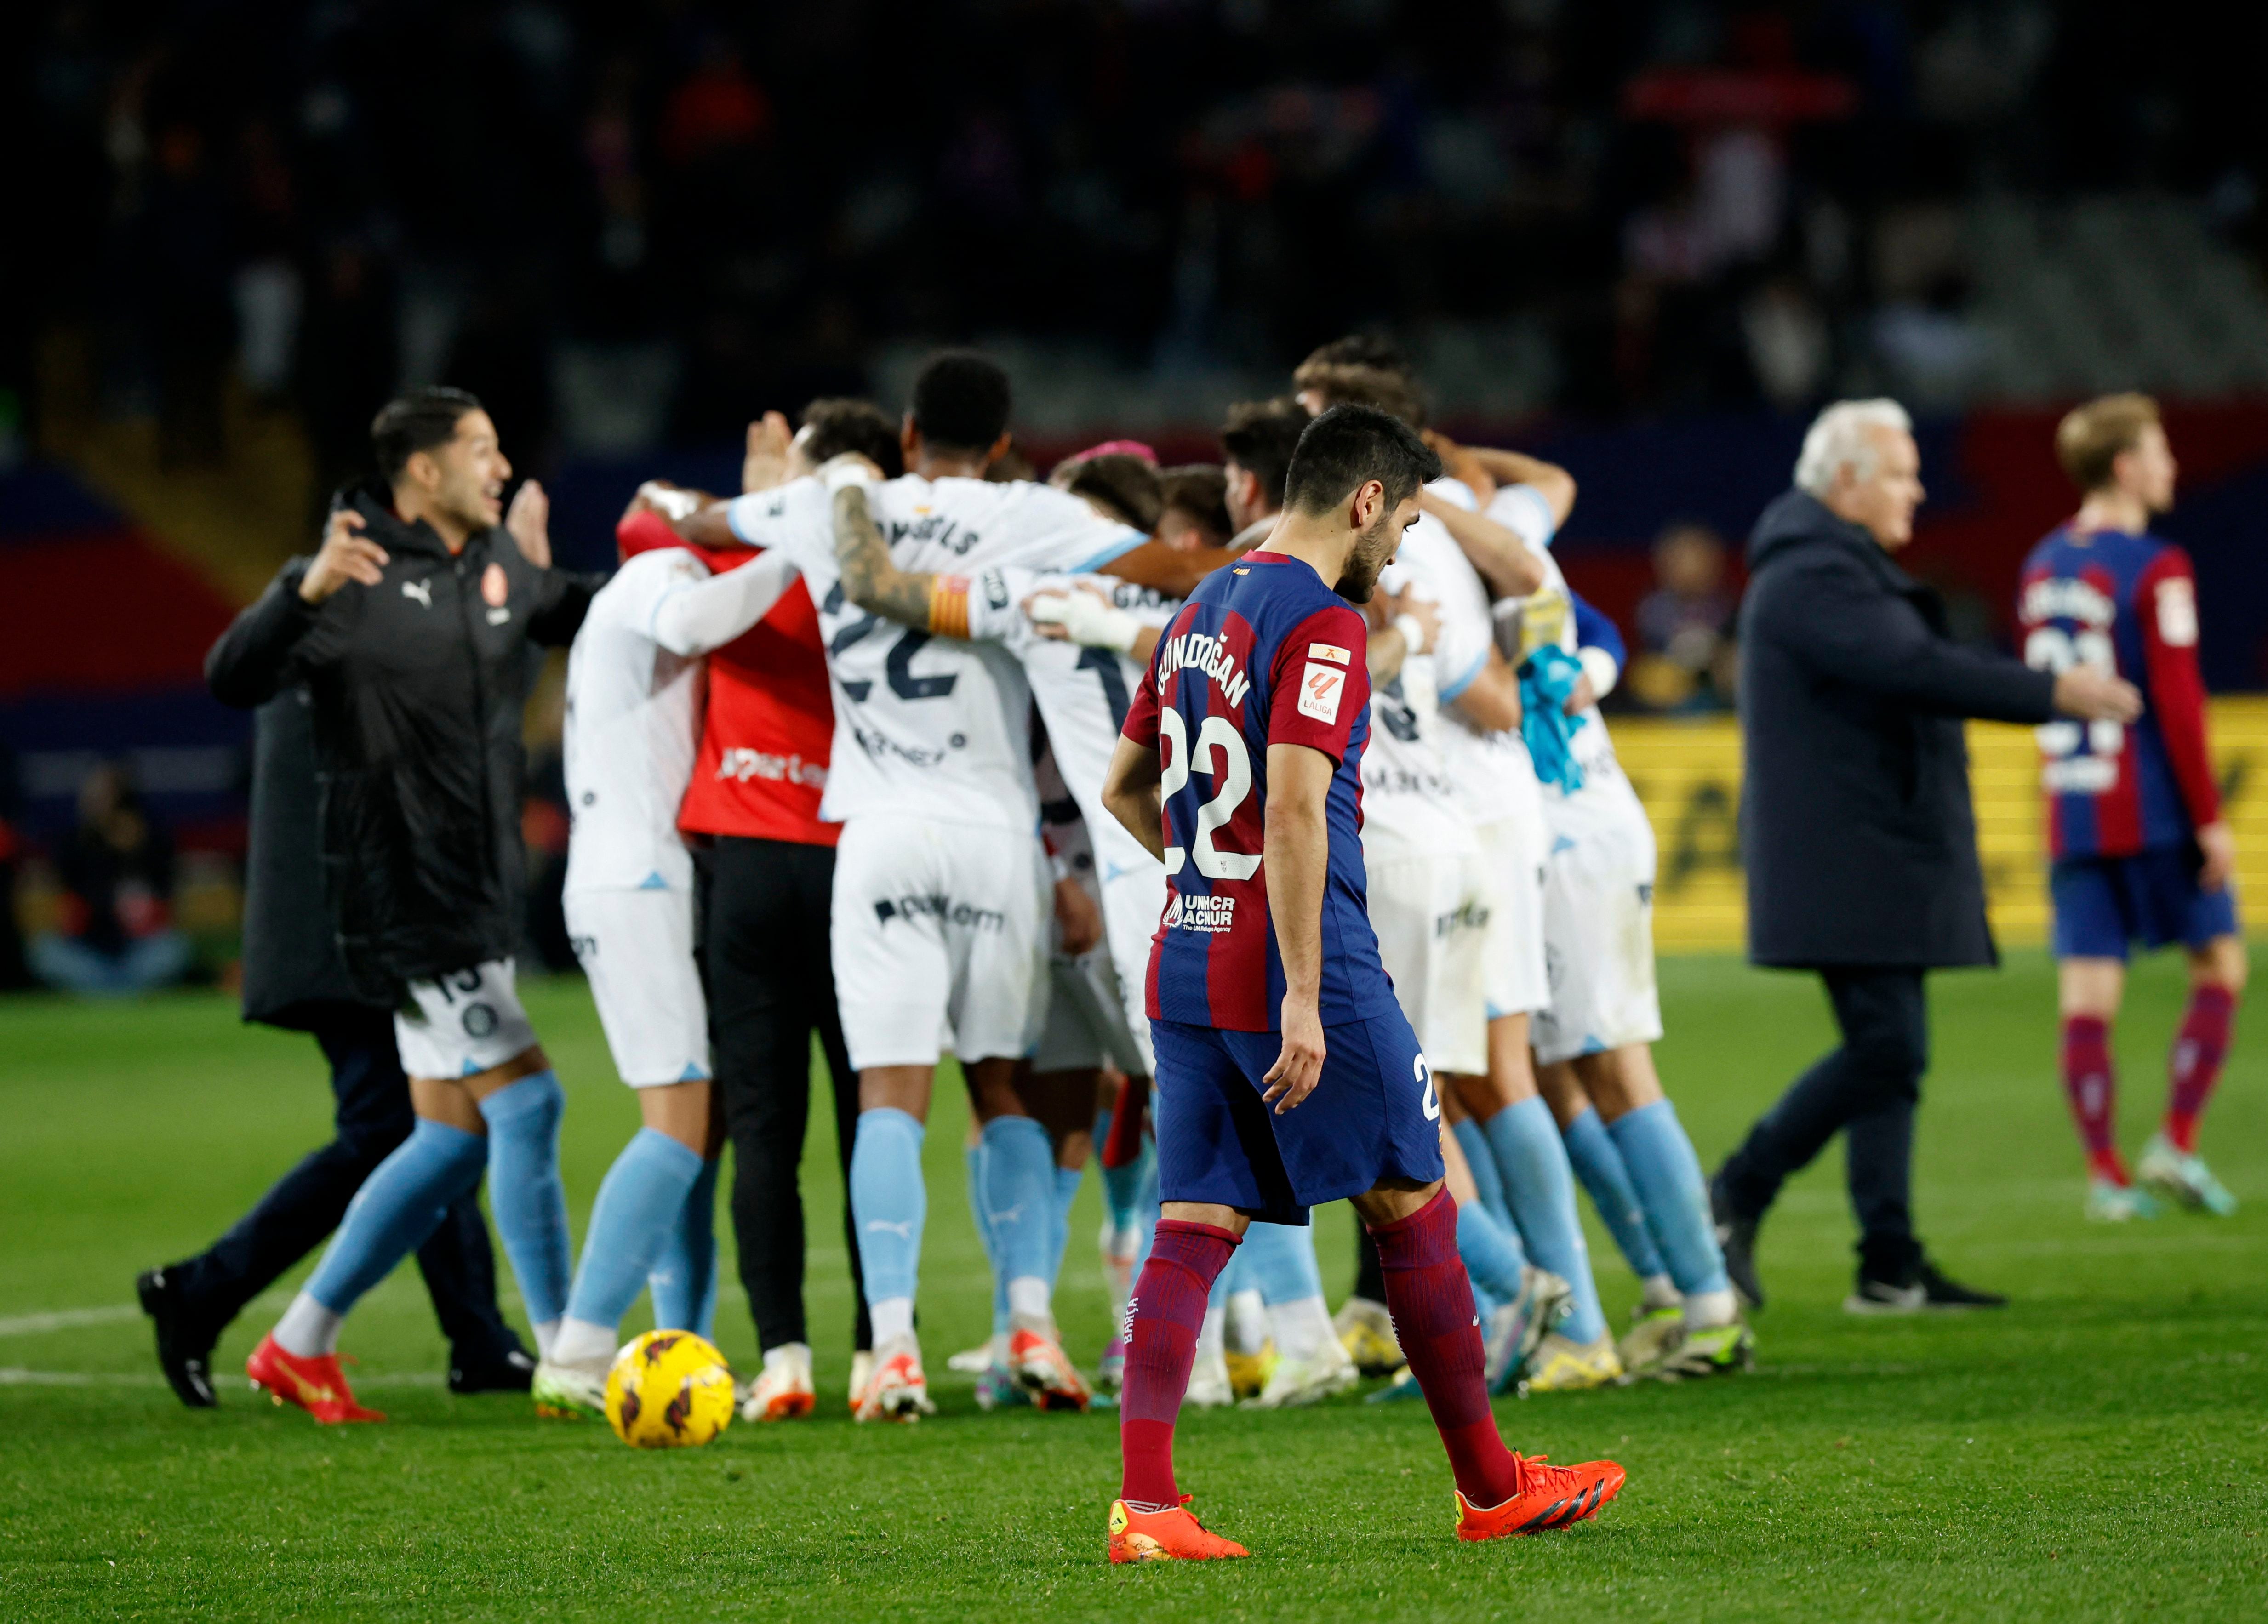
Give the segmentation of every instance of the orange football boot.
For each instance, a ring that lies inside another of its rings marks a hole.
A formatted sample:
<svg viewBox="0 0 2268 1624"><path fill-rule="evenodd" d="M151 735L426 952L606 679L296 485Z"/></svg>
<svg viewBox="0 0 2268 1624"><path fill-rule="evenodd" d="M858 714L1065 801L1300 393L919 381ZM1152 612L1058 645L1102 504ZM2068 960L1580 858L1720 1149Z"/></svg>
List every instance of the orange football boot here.
<svg viewBox="0 0 2268 1624"><path fill-rule="evenodd" d="M1035 1403L1042 1409L1086 1411L1091 1403L1092 1391L1055 1339L1035 1330L1020 1328L1011 1334L1007 1365L1018 1382L1031 1393Z"/></svg>
<svg viewBox="0 0 2268 1624"><path fill-rule="evenodd" d="M1192 1496L1183 1495L1180 1505L1160 1512L1133 1510L1123 1499L1113 1502L1108 1520L1108 1556L1113 1563L1178 1560L1208 1560L1248 1557L1247 1547L1206 1531L1186 1508Z"/></svg>
<svg viewBox="0 0 2268 1624"><path fill-rule="evenodd" d="M1548 1466L1545 1456L1515 1457L1520 1471L1520 1491L1498 1506L1476 1509L1457 1491L1457 1538L1469 1542L1528 1534L1564 1527L1594 1516L1599 1508L1617 1495L1626 1478L1625 1471L1614 1462L1594 1461L1567 1468Z"/></svg>
<svg viewBox="0 0 2268 1624"><path fill-rule="evenodd" d="M323 1424L385 1421L384 1414L362 1407L356 1401L335 1355L303 1357L289 1354L268 1334L247 1359L247 1374L255 1390L266 1390L278 1406L287 1402L300 1407Z"/></svg>

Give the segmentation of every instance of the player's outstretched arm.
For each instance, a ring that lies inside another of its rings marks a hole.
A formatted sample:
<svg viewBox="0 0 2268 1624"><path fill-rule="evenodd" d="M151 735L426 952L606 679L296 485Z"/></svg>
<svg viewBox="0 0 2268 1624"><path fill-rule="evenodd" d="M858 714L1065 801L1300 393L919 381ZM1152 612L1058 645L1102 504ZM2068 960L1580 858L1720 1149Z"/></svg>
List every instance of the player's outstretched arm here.
<svg viewBox="0 0 2268 1624"><path fill-rule="evenodd" d="M1264 1078L1263 1099L1282 1114L1298 1106L1316 1086L1327 1049L1319 1009L1322 973L1322 914L1329 859L1326 804L1336 763L1325 753L1304 745L1271 744L1267 750L1263 864L1271 921L1287 984L1280 1011L1281 1045L1278 1059Z"/></svg>
<svg viewBox="0 0 2268 1624"><path fill-rule="evenodd" d="M1517 452L1491 448L1459 446L1459 453L1474 460L1498 486L1525 485L1532 487L1543 496L1550 509L1554 529L1564 524L1576 499L1577 485L1572 476L1563 467Z"/></svg>
<svg viewBox="0 0 2268 1624"><path fill-rule="evenodd" d="M1162 774L1158 749L1123 736L1118 739L1107 769L1101 797L1106 807L1154 858L1163 861L1164 843L1161 808L1158 790Z"/></svg>
<svg viewBox="0 0 2268 1624"><path fill-rule="evenodd" d="M664 648L682 658L700 657L736 639L762 620L799 576L795 565L777 550L769 550L747 563L672 593L656 606L652 619L653 639Z"/></svg>
<svg viewBox="0 0 2268 1624"><path fill-rule="evenodd" d="M1542 588L1546 579L1543 567L1519 533L1506 525L1421 489L1418 503L1425 512L1441 521L1497 597L1525 597Z"/></svg>

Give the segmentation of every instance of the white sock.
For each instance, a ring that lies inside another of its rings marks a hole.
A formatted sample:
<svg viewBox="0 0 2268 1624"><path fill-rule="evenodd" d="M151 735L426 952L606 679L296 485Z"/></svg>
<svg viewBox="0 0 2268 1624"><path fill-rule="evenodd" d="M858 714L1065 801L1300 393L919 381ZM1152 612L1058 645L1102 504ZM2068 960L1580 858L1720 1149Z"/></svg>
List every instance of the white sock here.
<svg viewBox="0 0 2268 1624"><path fill-rule="evenodd" d="M878 1352L891 1341L912 1335L913 1300L910 1297L895 1297L870 1304L870 1317L875 1347Z"/></svg>
<svg viewBox="0 0 2268 1624"><path fill-rule="evenodd" d="M560 1318L532 1323L532 1329L538 1344L539 1356L547 1359L552 1357L552 1349L563 1321ZM609 1332L608 1340L611 1345L613 1334Z"/></svg>
<svg viewBox="0 0 2268 1624"><path fill-rule="evenodd" d="M331 1311L302 1290L294 1297L271 1333L279 1346L296 1357L312 1357L335 1354L343 1316Z"/></svg>
<svg viewBox="0 0 2268 1624"><path fill-rule="evenodd" d="M1010 1280L1006 1288L1011 1314L1020 1318L1042 1320L1051 1320L1051 1292L1049 1282L1042 1276L1031 1275Z"/></svg>
<svg viewBox="0 0 2268 1624"><path fill-rule="evenodd" d="M807 1373L811 1360L811 1351L806 1343L792 1342L777 1346L765 1351L762 1356L763 1369L768 1375L774 1372L791 1361L799 1364Z"/></svg>
<svg viewBox="0 0 2268 1624"><path fill-rule="evenodd" d="M1267 1314L1263 1300L1258 1290L1247 1289L1233 1294L1227 1305L1229 1333L1237 1351L1243 1355L1257 1355L1263 1349L1267 1338Z"/></svg>
<svg viewBox="0 0 2268 1624"><path fill-rule="evenodd" d="M557 1322L543 1356L554 1363L568 1366L590 1366L611 1363L617 1346L617 1328L568 1317ZM540 1347L542 1331L538 1327Z"/></svg>
<svg viewBox="0 0 2268 1624"><path fill-rule="evenodd" d="M1316 1296L1271 1305L1267 1312L1278 1354L1286 1360L1302 1363L1321 1352L1325 1343L1335 1341L1335 1334L1322 1297Z"/></svg>
<svg viewBox="0 0 2268 1624"><path fill-rule="evenodd" d="M1689 1295L1683 1298L1683 1313L1689 1330L1704 1330L1732 1324L1737 1317L1736 1297L1731 1289L1723 1289Z"/></svg>
<svg viewBox="0 0 2268 1624"><path fill-rule="evenodd" d="M1224 1308L1208 1305L1196 1343L1195 1356L1197 1362L1221 1358L1225 1345L1226 1312Z"/></svg>

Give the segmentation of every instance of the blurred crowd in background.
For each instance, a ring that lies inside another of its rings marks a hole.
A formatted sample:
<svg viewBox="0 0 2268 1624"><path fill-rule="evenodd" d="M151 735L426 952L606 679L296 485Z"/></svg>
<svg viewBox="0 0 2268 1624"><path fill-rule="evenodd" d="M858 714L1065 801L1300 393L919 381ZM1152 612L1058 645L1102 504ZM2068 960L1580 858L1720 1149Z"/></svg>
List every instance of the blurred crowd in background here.
<svg viewBox="0 0 2268 1624"><path fill-rule="evenodd" d="M1175 380L1278 370L1325 334L1388 324L1416 343L1445 408L1493 417L1544 406L1603 414L1768 400L1791 410L1863 386L1982 387L1992 373L1960 209L1980 195L2157 189L2202 199L2209 228L2249 251L2268 136L2248 79L2268 26L2259 9L2082 0L1821 0L1771 5L1660 0L1015 0L730 8L689 1L164 4L53 0L17 9L11 96L13 217L38 225L10 254L9 321L82 320L96 334L102 390L161 412L174 456L213 454L223 371L299 406L330 469L353 465L372 405L395 384L446 378L476 391L526 444L601 449L730 435L752 394L784 402L872 387L897 349L944 338L1013 339L1171 403Z"/></svg>
<svg viewBox="0 0 2268 1624"><path fill-rule="evenodd" d="M1588 481L1569 566L1631 638L1624 707L1680 715L1731 705L1740 527L1786 468L1800 415L1829 397L1891 392L1927 415L2144 386L2191 401L2268 398L2268 298L2261 280L2268 130L2252 80L2268 42L2268 8L2073 0L865 0L736 9L691 0L31 1L6 15L9 239L0 246L0 479L63 463L153 529L240 599L301 538L330 489L364 471L372 410L399 387L446 380L484 399L522 472L571 485L556 522L603 550L619 484L688 448L728 448L754 408L848 393L895 403L917 358L939 342L983 344L1016 378L1018 432L1044 451L1133 432L1203 458L1226 402L1278 392L1287 366L1321 339L1357 328L1391 334L1411 352L1452 430L1622 434L1556 452ZM36 654L0 683L0 897L36 868L34 929L0 916L0 981L120 988L182 973L172 895L234 839L239 720L197 711L192 651L132 678L51 680ZM2006 562L1963 565L1930 562L1971 636L1993 637ZM291 423L296 460L235 456L227 487L180 502L168 477L227 464L259 421ZM61 401L80 423L150 423L148 480L116 450L63 445ZM42 546L102 526L72 501L0 529ZM564 820L538 776L526 825L532 852L563 851ZM1994 545L2021 548L2058 489L2042 451L2023 513ZM1743 414L1737 434L1697 430L1662 459L1646 425ZM169 614L157 588L106 636L147 643ZM253 542L260 493L286 483L292 495ZM126 760L173 764L145 802ZM1962 441L1924 437L1933 485ZM545 916L531 937L563 954L563 929Z"/></svg>

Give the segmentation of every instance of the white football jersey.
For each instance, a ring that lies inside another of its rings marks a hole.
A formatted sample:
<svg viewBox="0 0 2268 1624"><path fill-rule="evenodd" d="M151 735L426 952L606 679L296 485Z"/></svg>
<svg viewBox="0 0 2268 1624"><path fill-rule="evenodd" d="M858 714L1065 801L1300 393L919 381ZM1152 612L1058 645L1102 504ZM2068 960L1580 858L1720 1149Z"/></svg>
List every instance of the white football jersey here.
<svg viewBox="0 0 2268 1624"><path fill-rule="evenodd" d="M1030 768L1029 690L1020 661L999 643L943 638L869 614L845 599L836 562L830 496L816 478L734 499L728 512L734 533L753 546L783 548L806 577L827 652L836 720L833 755L820 816L834 822L880 812L1032 831L1038 813ZM1146 539L1139 532L1099 518L1083 500L1043 485L908 476L868 488L871 511L899 567L909 571L973 576L1011 564L1042 570L1091 570ZM985 586L971 583L972 615Z"/></svg>
<svg viewBox="0 0 2268 1624"><path fill-rule="evenodd" d="M1556 533L1548 503L1533 486L1514 485L1501 488L1487 509L1487 516L1519 533L1542 562L1546 580L1536 592L1518 601L1506 642L1515 639L1521 660L1549 643L1574 656L1580 647L1572 592L1550 548ZM1581 713L1585 723L1570 739L1571 756L1586 775L1615 772L1612 744L1603 719L1595 705ZM1547 793L1563 793L1545 786Z"/></svg>
<svg viewBox="0 0 2268 1624"><path fill-rule="evenodd" d="M571 649L568 664L563 749L571 821L566 884L569 891L649 887L689 893L692 861L675 827L681 803L692 771L697 742L702 661L674 654L656 642L652 631L658 608L667 599L711 579L710 568L692 551L671 547L639 554L627 562L593 598Z"/></svg>
<svg viewBox="0 0 2268 1624"><path fill-rule="evenodd" d="M1471 821L1456 795L1440 748L1443 728L1436 694L1435 658L1430 653L1406 658L1394 679L1372 687L1369 738L1362 760L1363 839L1366 850L1381 842L1421 851L1461 855L1479 849Z"/></svg>
<svg viewBox="0 0 2268 1624"><path fill-rule="evenodd" d="M1393 592L1408 584L1437 606L1443 623L1432 655L1441 718L1439 753L1459 805L1471 825L1480 826L1518 814L1522 805L1533 806L1540 791L1524 742L1517 730L1483 732L1471 727L1448 705L1479 676L1495 637L1488 588L1445 525L1427 514L1409 527L1381 585ZM1468 509L1476 504L1472 493L1462 481L1444 479L1428 489Z"/></svg>
<svg viewBox="0 0 2268 1624"><path fill-rule="evenodd" d="M1041 636L1021 607L1034 593L1082 591L1080 581L1107 593L1115 606L1132 614L1145 625L1162 629L1180 609L1181 600L1106 577L1083 577L1010 567L984 572L970 587L970 637L997 643L1021 662L1060 775L1086 826L1097 876L1108 899L1112 884L1130 876L1154 874L1160 908L1164 906L1166 882L1163 867L1102 804L1101 790L1132 694L1145 677L1144 667L1123 655ZM1146 972L1144 966L1119 966L1122 976Z"/></svg>

